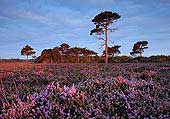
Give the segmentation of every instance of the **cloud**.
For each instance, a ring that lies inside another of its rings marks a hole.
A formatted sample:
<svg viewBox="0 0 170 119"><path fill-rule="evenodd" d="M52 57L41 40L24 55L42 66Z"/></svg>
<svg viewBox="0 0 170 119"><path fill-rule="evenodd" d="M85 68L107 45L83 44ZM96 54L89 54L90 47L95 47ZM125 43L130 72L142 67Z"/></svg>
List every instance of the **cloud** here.
<svg viewBox="0 0 170 119"><path fill-rule="evenodd" d="M97 0L71 0L67 1L59 0L57 1L55 1L51 2L55 5L59 5L58 4L61 6L62 6L76 10L84 11L98 9L103 9L107 7L105 6L109 6L114 5L114 0L106 0L108 1L104 0L99 0L101 1Z"/></svg>
<svg viewBox="0 0 170 119"><path fill-rule="evenodd" d="M17 17L23 19L21 18L26 19L30 20L28 19L32 20L35 20L41 22L49 22L50 19L48 17L36 14L32 12L28 11L21 11L17 12L13 15L19 16Z"/></svg>
<svg viewBox="0 0 170 119"><path fill-rule="evenodd" d="M86 47L90 49L94 50L98 52L103 52L99 49L101 42L92 36L88 35L90 30L96 26L90 21L94 16L104 10L110 10L118 13L122 16L120 20L115 24L111 25L113 27L118 27L117 31L113 33L109 33L109 38L115 42L115 44L119 44L122 45L122 54L129 54L134 42L145 39L149 40L151 50L155 48L159 51L164 47L169 51L167 44L169 43L170 37L169 33L170 29L170 11L169 13L170 6L161 2L158 0L148 0L141 1L135 0L131 1L109 0L68 0L29 0L0 0L0 47L1 45L0 51L4 51L4 48L8 53L0 53L5 57L12 54L7 51L14 51L13 56L19 56L20 48L26 44L29 44L36 48L37 52L41 52L42 49L47 48L51 48L55 46L59 45L63 42L66 42L72 46L77 46L78 44L82 47ZM148 49L147 52L153 53L154 52Z"/></svg>

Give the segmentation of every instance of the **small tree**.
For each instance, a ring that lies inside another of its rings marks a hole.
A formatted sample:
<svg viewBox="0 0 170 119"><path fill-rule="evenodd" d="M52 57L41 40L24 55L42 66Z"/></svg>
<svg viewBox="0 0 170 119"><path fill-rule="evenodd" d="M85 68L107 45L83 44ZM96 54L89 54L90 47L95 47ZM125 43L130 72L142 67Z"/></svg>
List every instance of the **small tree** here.
<svg viewBox="0 0 170 119"><path fill-rule="evenodd" d="M112 47L108 47L108 56L113 57L116 55L117 55L121 53L119 49L121 46L117 45L116 45ZM103 52L103 55L105 55L105 49Z"/></svg>
<svg viewBox="0 0 170 119"><path fill-rule="evenodd" d="M103 38L99 38L99 39L104 41L105 42L104 46L105 44L105 63L108 64L108 30L113 32L114 31L117 29L113 29L109 28L109 25L112 24L112 23L118 21L116 20L120 18L120 15L116 13L112 13L111 11L104 11L106 12L102 12L94 17L92 20L92 22L96 25L96 29L95 27L94 29L90 31L90 35L92 35L94 33L97 35L105 34L105 39Z"/></svg>
<svg viewBox="0 0 170 119"><path fill-rule="evenodd" d="M36 53L32 47L28 45L26 45L21 51L21 55L23 55L27 57L27 60L26 60L28 64L28 56L31 55L35 54Z"/></svg>
<svg viewBox="0 0 170 119"><path fill-rule="evenodd" d="M89 61L93 58L92 57L97 55L97 53L95 51L87 49L88 48L82 48L82 51L84 59L88 60L87 61L87 62L91 62Z"/></svg>
<svg viewBox="0 0 170 119"><path fill-rule="evenodd" d="M145 49L149 48L147 47L148 43L148 41L140 41L136 43L135 43L133 47L132 52L129 53L134 56L134 55L139 54L140 54L140 56L141 58L144 51L144 49Z"/></svg>
<svg viewBox="0 0 170 119"><path fill-rule="evenodd" d="M36 55L32 55L32 57L35 63Z"/></svg>

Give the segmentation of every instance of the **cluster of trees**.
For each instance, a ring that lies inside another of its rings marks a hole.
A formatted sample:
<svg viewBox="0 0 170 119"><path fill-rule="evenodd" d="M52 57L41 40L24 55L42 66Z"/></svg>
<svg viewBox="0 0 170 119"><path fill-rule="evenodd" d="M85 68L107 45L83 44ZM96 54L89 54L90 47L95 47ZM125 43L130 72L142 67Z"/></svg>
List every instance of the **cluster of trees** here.
<svg viewBox="0 0 170 119"><path fill-rule="evenodd" d="M108 31L113 32L117 30L117 28L109 28L110 24L117 22L118 19L122 17L117 13L114 13L110 11L104 11L106 12L101 12L101 13L96 15L92 20L92 21L95 25L95 28L90 31L90 35L94 34L98 36L96 37L100 40L104 41L104 44L101 45L106 47L105 48L105 49L103 53L105 57L105 62L107 65L109 58L114 56L114 54L120 54L119 48L122 46L116 45L115 46L110 48L109 46L108 48L108 41L112 42L113 41L109 40L108 35ZM133 47L132 52L130 54L133 56L137 56L135 55L140 54L140 58L141 57L143 52L144 52L144 49L148 48L147 45L148 45L148 41L140 41L136 43L135 43ZM105 35L105 38L102 37L102 35Z"/></svg>
<svg viewBox="0 0 170 119"><path fill-rule="evenodd" d="M96 52L93 51L86 48L74 47L70 47L68 44L64 43L59 46L60 47L55 47L51 49L44 49L41 54L40 56L35 59L35 62L40 63L44 63L42 62L49 63L89 63L93 62L100 63L105 63L105 58L104 60L105 54L105 50L103 51L103 55L99 56L98 56ZM130 63L137 62L169 62L170 60L170 56L160 55L156 56L144 57L143 58L141 54L145 51L143 50L146 49L146 45L143 44L147 44L147 42L141 41L139 42L134 44L132 51L130 54L132 54L132 56L117 56L121 53L119 49L122 46L116 45L112 47L108 47L108 62L111 63L119 63L132 62ZM35 52L33 48L31 46L27 45L21 50L21 54L26 56L27 58L26 62L27 61L28 63L28 56L32 54L32 58L35 58ZM138 53L140 57L133 57L134 55L137 56ZM139 44L140 42L140 44L137 48L137 45L135 44ZM133 55L132 53L133 51Z"/></svg>
<svg viewBox="0 0 170 119"><path fill-rule="evenodd" d="M52 49L46 49L42 51L41 56L37 57L35 61L36 62L47 62L51 63L56 62L63 62L61 63L70 62L72 63L77 62L105 62L106 64L109 62L140 62L144 60L145 58L145 61L152 61L156 59L159 61L163 60L168 61L169 61L169 57L157 56L148 58L142 57L144 50L148 48L148 41L139 41L135 43L130 54L130 55L134 57L123 56L119 57L117 56L121 53L119 49L122 46L118 45L115 45L111 47L107 46L109 41L113 43L109 38L108 35L108 31L113 32L117 30L117 28L110 28L109 26L113 23L117 22L117 20L121 17L118 13L114 13L110 11L106 11L99 14L97 14L91 21L95 24L95 28L90 31L90 35L91 35L95 34L99 40L104 41L104 43L100 46L105 46L105 49L102 56L98 56L96 52L88 49L87 48L73 47L71 48L68 44L64 43L59 46L60 47L55 47ZM28 56L30 55L34 55L31 57L35 58L35 52L33 48L30 47L32 46L26 45L21 51L21 55L23 55L27 56L27 62L28 60ZM103 57L105 57L105 61L103 61ZM139 57L135 58L137 57L139 53ZM105 38L102 37L105 36Z"/></svg>
<svg viewBox="0 0 170 119"><path fill-rule="evenodd" d="M54 47L53 49L46 49L42 51L41 56L37 57L35 61L35 62L42 63L40 62L54 63L59 62L63 63L70 62L72 63L79 62L77 63L82 62L92 62L94 59L96 55L97 58L97 53L93 51L86 48L74 47L70 47L68 44L64 43L62 44L58 47Z"/></svg>

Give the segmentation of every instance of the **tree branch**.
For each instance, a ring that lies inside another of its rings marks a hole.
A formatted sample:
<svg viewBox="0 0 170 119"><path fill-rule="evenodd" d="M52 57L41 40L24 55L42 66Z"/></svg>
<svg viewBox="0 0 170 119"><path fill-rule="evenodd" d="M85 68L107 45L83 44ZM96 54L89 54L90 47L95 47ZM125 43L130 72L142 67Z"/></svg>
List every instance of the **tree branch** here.
<svg viewBox="0 0 170 119"><path fill-rule="evenodd" d="M104 38L98 37L97 36L95 37L99 40L105 41Z"/></svg>
<svg viewBox="0 0 170 119"><path fill-rule="evenodd" d="M114 44L114 41L108 40L113 44Z"/></svg>
<svg viewBox="0 0 170 119"><path fill-rule="evenodd" d="M101 44L102 45L98 48L101 49L104 45L105 47L105 43Z"/></svg>

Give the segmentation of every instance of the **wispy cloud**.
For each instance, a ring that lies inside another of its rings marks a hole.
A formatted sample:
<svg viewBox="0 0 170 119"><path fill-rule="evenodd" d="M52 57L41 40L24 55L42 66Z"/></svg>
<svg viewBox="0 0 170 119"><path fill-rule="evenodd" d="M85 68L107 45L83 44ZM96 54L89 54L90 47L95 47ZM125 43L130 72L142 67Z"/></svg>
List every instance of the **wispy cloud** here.
<svg viewBox="0 0 170 119"><path fill-rule="evenodd" d="M112 27L118 27L117 31L109 34L109 38L115 42L115 44L119 44L122 45L122 54L129 54L134 42L136 42L139 40L149 40L149 47L150 47L147 51L146 55L152 55L152 53L163 52L163 48L164 46L167 50L166 54L170 53L170 48L166 45L170 43L170 37L169 33L170 29L170 11L169 13L170 5L167 0L145 0L141 1L137 0L130 1L130 0L123 1L117 0L70 0L31 0L0 0L0 47L0 52L4 58L7 57L20 57L20 48L26 44L30 44L37 50L38 54L45 48L53 47L59 45L63 42L67 42L72 46L78 45L82 47L86 47L94 50L100 53L103 51L99 49L101 42L89 35L89 31L94 27L94 24L90 21L96 14L104 10L109 10L117 12L121 15L121 19L117 23L112 25ZM152 51L153 49L158 51ZM5 49L6 53L3 52Z"/></svg>

